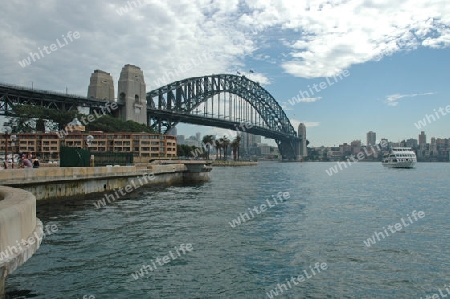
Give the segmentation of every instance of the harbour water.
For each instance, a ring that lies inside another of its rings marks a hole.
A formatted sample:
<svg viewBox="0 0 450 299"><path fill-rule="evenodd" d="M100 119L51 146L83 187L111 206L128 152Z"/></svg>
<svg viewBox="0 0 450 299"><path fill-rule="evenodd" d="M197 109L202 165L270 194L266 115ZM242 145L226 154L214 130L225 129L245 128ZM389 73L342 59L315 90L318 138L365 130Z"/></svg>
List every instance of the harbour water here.
<svg viewBox="0 0 450 299"><path fill-rule="evenodd" d="M441 293L445 295L450 284L450 218L449 189L450 163L418 163L415 169L388 169L377 163L358 162L330 176L325 172L336 163L290 163L260 162L258 166L213 168L210 182L187 186L168 186L141 188L124 198L101 208L96 208L93 203L100 198L38 203L38 217L47 225L56 225L59 229L46 237L37 253L7 279L7 298L271 298L401 298L419 298ZM280 201L279 192L287 197Z"/></svg>

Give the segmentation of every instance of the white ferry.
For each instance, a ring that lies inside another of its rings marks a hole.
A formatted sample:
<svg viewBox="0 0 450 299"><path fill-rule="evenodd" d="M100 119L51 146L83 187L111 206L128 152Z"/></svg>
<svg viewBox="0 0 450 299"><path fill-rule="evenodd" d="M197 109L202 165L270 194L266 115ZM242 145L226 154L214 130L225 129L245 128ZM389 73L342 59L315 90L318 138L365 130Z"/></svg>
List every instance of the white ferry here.
<svg viewBox="0 0 450 299"><path fill-rule="evenodd" d="M417 162L417 158L415 152L411 148L407 147L393 147L388 155L384 155L382 163L385 166L395 168L413 168Z"/></svg>

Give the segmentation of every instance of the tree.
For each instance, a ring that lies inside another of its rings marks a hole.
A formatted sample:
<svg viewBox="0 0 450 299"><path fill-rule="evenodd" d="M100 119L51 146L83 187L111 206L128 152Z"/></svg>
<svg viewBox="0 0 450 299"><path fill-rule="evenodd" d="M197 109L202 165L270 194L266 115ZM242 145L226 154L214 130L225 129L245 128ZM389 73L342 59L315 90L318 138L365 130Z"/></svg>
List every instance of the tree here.
<svg viewBox="0 0 450 299"><path fill-rule="evenodd" d="M156 133L153 129L144 124L141 124L130 120L124 121L118 118L115 118L109 115L104 115L91 122L86 125L86 131L102 131L107 133L122 132L137 132Z"/></svg>
<svg viewBox="0 0 450 299"><path fill-rule="evenodd" d="M210 148L214 141L213 135L205 135L202 141L205 146L207 149L207 155L206 159L209 160L210 158Z"/></svg>
<svg viewBox="0 0 450 299"><path fill-rule="evenodd" d="M237 144L237 158L239 161L240 157L239 158L240 151L240 143L242 138L241 135L237 135L235 139Z"/></svg>
<svg viewBox="0 0 450 299"><path fill-rule="evenodd" d="M102 131L106 133L123 132L137 132L156 133L153 129L144 124L142 124L129 120L127 121L104 114L100 114L101 117L96 117L94 121L88 122L86 120L86 116L78 112L77 110L63 111L30 105L16 105L12 107L12 112L13 116L11 121L14 132L18 133L38 131L44 131L47 129L51 131L57 131L64 130L67 124L75 118L82 120L84 119L84 123L86 131Z"/></svg>
<svg viewBox="0 0 450 299"><path fill-rule="evenodd" d="M225 136L220 140L223 140L222 144L224 151L224 160L226 160L227 153L228 149L228 147L230 144L230 140Z"/></svg>
<svg viewBox="0 0 450 299"><path fill-rule="evenodd" d="M63 129L70 121L78 115L78 111L74 110L70 111L60 111L55 109L51 109L39 106L27 105L16 105L12 107L12 117L11 122L15 133L23 133L37 131L45 131L46 128L51 131L55 131Z"/></svg>
<svg viewBox="0 0 450 299"><path fill-rule="evenodd" d="M194 157L195 153L199 151L197 146L191 146L183 144L177 144L177 156L182 157Z"/></svg>
<svg viewBox="0 0 450 299"><path fill-rule="evenodd" d="M215 139L217 140L215 140L216 156L216 160L218 159L218 155L221 154L221 144L220 140Z"/></svg>
<svg viewBox="0 0 450 299"><path fill-rule="evenodd" d="M233 160L236 161L237 157L237 152L238 144L235 138L233 141L231 141L230 145L232 149L233 156Z"/></svg>

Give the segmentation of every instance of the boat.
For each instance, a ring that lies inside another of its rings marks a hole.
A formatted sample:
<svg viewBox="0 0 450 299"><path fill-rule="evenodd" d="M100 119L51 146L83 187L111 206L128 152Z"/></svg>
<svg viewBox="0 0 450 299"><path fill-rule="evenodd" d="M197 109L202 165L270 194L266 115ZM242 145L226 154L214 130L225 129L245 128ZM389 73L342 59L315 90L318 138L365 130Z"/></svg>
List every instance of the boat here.
<svg viewBox="0 0 450 299"><path fill-rule="evenodd" d="M383 157L382 164L387 167L396 168L413 168L417 162L417 158L415 152L409 147L392 147L389 154L387 154Z"/></svg>

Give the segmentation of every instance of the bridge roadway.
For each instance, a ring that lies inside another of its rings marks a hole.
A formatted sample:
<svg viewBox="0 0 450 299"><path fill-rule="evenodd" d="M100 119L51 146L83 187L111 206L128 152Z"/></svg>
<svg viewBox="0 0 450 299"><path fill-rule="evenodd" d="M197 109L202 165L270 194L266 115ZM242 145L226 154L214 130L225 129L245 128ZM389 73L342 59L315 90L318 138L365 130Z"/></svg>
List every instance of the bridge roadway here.
<svg viewBox="0 0 450 299"><path fill-rule="evenodd" d="M60 93L52 91L41 90L19 86L0 83L0 115L11 115L11 106L17 104L25 104L38 106L66 111L75 110L79 107L89 107L91 113L93 109L101 109L109 100L96 99L83 97L77 95ZM124 103L118 103L120 107Z"/></svg>

